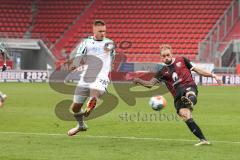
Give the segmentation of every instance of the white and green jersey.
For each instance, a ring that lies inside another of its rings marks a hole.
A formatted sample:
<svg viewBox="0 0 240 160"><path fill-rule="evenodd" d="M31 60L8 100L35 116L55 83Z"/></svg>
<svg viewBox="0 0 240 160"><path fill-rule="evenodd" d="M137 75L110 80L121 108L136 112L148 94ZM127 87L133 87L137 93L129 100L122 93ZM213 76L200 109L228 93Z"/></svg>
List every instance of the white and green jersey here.
<svg viewBox="0 0 240 160"><path fill-rule="evenodd" d="M92 69L96 69L96 70L98 73L96 78L100 78L107 79L108 75L111 70L111 65L115 55L114 44L114 43L111 39L105 38L101 41L98 41L93 38L93 36L87 38L82 40L82 42L78 45L76 53L75 52L72 56L71 54L71 58L75 58L84 57L82 58L89 56L95 56L97 60L101 60L102 63L100 68L100 66L96 61L92 61L91 68Z"/></svg>
<svg viewBox="0 0 240 160"><path fill-rule="evenodd" d="M6 45L2 42L0 40L0 51L2 52L6 52Z"/></svg>

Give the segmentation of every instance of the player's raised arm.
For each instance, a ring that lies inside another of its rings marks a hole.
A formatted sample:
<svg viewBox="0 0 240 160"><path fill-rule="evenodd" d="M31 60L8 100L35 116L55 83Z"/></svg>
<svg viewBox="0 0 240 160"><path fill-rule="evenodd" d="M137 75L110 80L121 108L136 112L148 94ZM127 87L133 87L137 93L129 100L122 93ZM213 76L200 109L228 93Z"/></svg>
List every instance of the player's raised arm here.
<svg viewBox="0 0 240 160"><path fill-rule="evenodd" d="M193 67L192 71L194 71L198 74L202 76L209 77L210 77L214 78L217 82L219 84L223 83L222 82L220 78L216 75L210 72L200 68L201 67L194 66L196 67Z"/></svg>
<svg viewBox="0 0 240 160"><path fill-rule="evenodd" d="M152 78L152 79L148 81L138 78L134 78L133 81L135 84L139 84L143 86L148 88L152 88L154 85L158 83L158 80L156 78Z"/></svg>
<svg viewBox="0 0 240 160"><path fill-rule="evenodd" d="M222 82L220 78L216 75L199 67L197 66L193 66L192 64L187 58L183 57L185 64L189 70L193 71L202 76L209 77L211 77L215 79L219 85L220 84L222 83Z"/></svg>

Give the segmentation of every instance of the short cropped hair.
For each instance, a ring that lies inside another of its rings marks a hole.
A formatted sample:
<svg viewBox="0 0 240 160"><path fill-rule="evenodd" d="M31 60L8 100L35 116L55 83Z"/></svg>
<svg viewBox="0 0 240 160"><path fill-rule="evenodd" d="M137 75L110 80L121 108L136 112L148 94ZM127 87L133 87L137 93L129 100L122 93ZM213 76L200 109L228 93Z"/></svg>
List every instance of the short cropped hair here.
<svg viewBox="0 0 240 160"><path fill-rule="evenodd" d="M171 45L167 44L163 44L161 45L160 46L160 53L165 50L169 50L172 51L172 49Z"/></svg>
<svg viewBox="0 0 240 160"><path fill-rule="evenodd" d="M105 26L107 24L102 20L95 20L93 24L93 26Z"/></svg>

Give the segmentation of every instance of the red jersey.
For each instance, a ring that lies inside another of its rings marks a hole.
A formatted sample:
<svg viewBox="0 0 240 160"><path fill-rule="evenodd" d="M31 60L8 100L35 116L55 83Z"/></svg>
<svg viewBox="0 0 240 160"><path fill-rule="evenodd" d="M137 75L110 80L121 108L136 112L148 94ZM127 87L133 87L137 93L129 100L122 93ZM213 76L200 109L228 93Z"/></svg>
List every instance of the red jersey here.
<svg viewBox="0 0 240 160"><path fill-rule="evenodd" d="M191 71L193 68L192 64L190 62L187 58L183 57L176 57L172 62L170 65L165 65L159 70L155 76L156 79L160 82L164 82L169 90L172 94L175 97L178 90L179 90L184 87L192 86L196 86L196 85L192 77Z"/></svg>

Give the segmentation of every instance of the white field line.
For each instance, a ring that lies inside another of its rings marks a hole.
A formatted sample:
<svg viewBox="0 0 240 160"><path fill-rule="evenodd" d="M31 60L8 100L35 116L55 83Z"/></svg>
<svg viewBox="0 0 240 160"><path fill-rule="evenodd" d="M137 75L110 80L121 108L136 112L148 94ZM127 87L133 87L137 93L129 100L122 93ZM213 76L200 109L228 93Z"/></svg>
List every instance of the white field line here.
<svg viewBox="0 0 240 160"><path fill-rule="evenodd" d="M104 139L119 139L136 140L141 140L158 141L168 141L185 142L197 142L197 140L183 139L174 139L164 138L142 137L124 136L103 136L87 135L83 135L82 138L87 138ZM63 136L67 137L67 135L65 134L46 133L35 133L17 132L0 132L0 134L5 135L3 134L12 135L26 135L43 136ZM212 140L210 142L214 143L218 143L235 144L240 144L240 141L226 141ZM76 135L79 137L82 135Z"/></svg>

